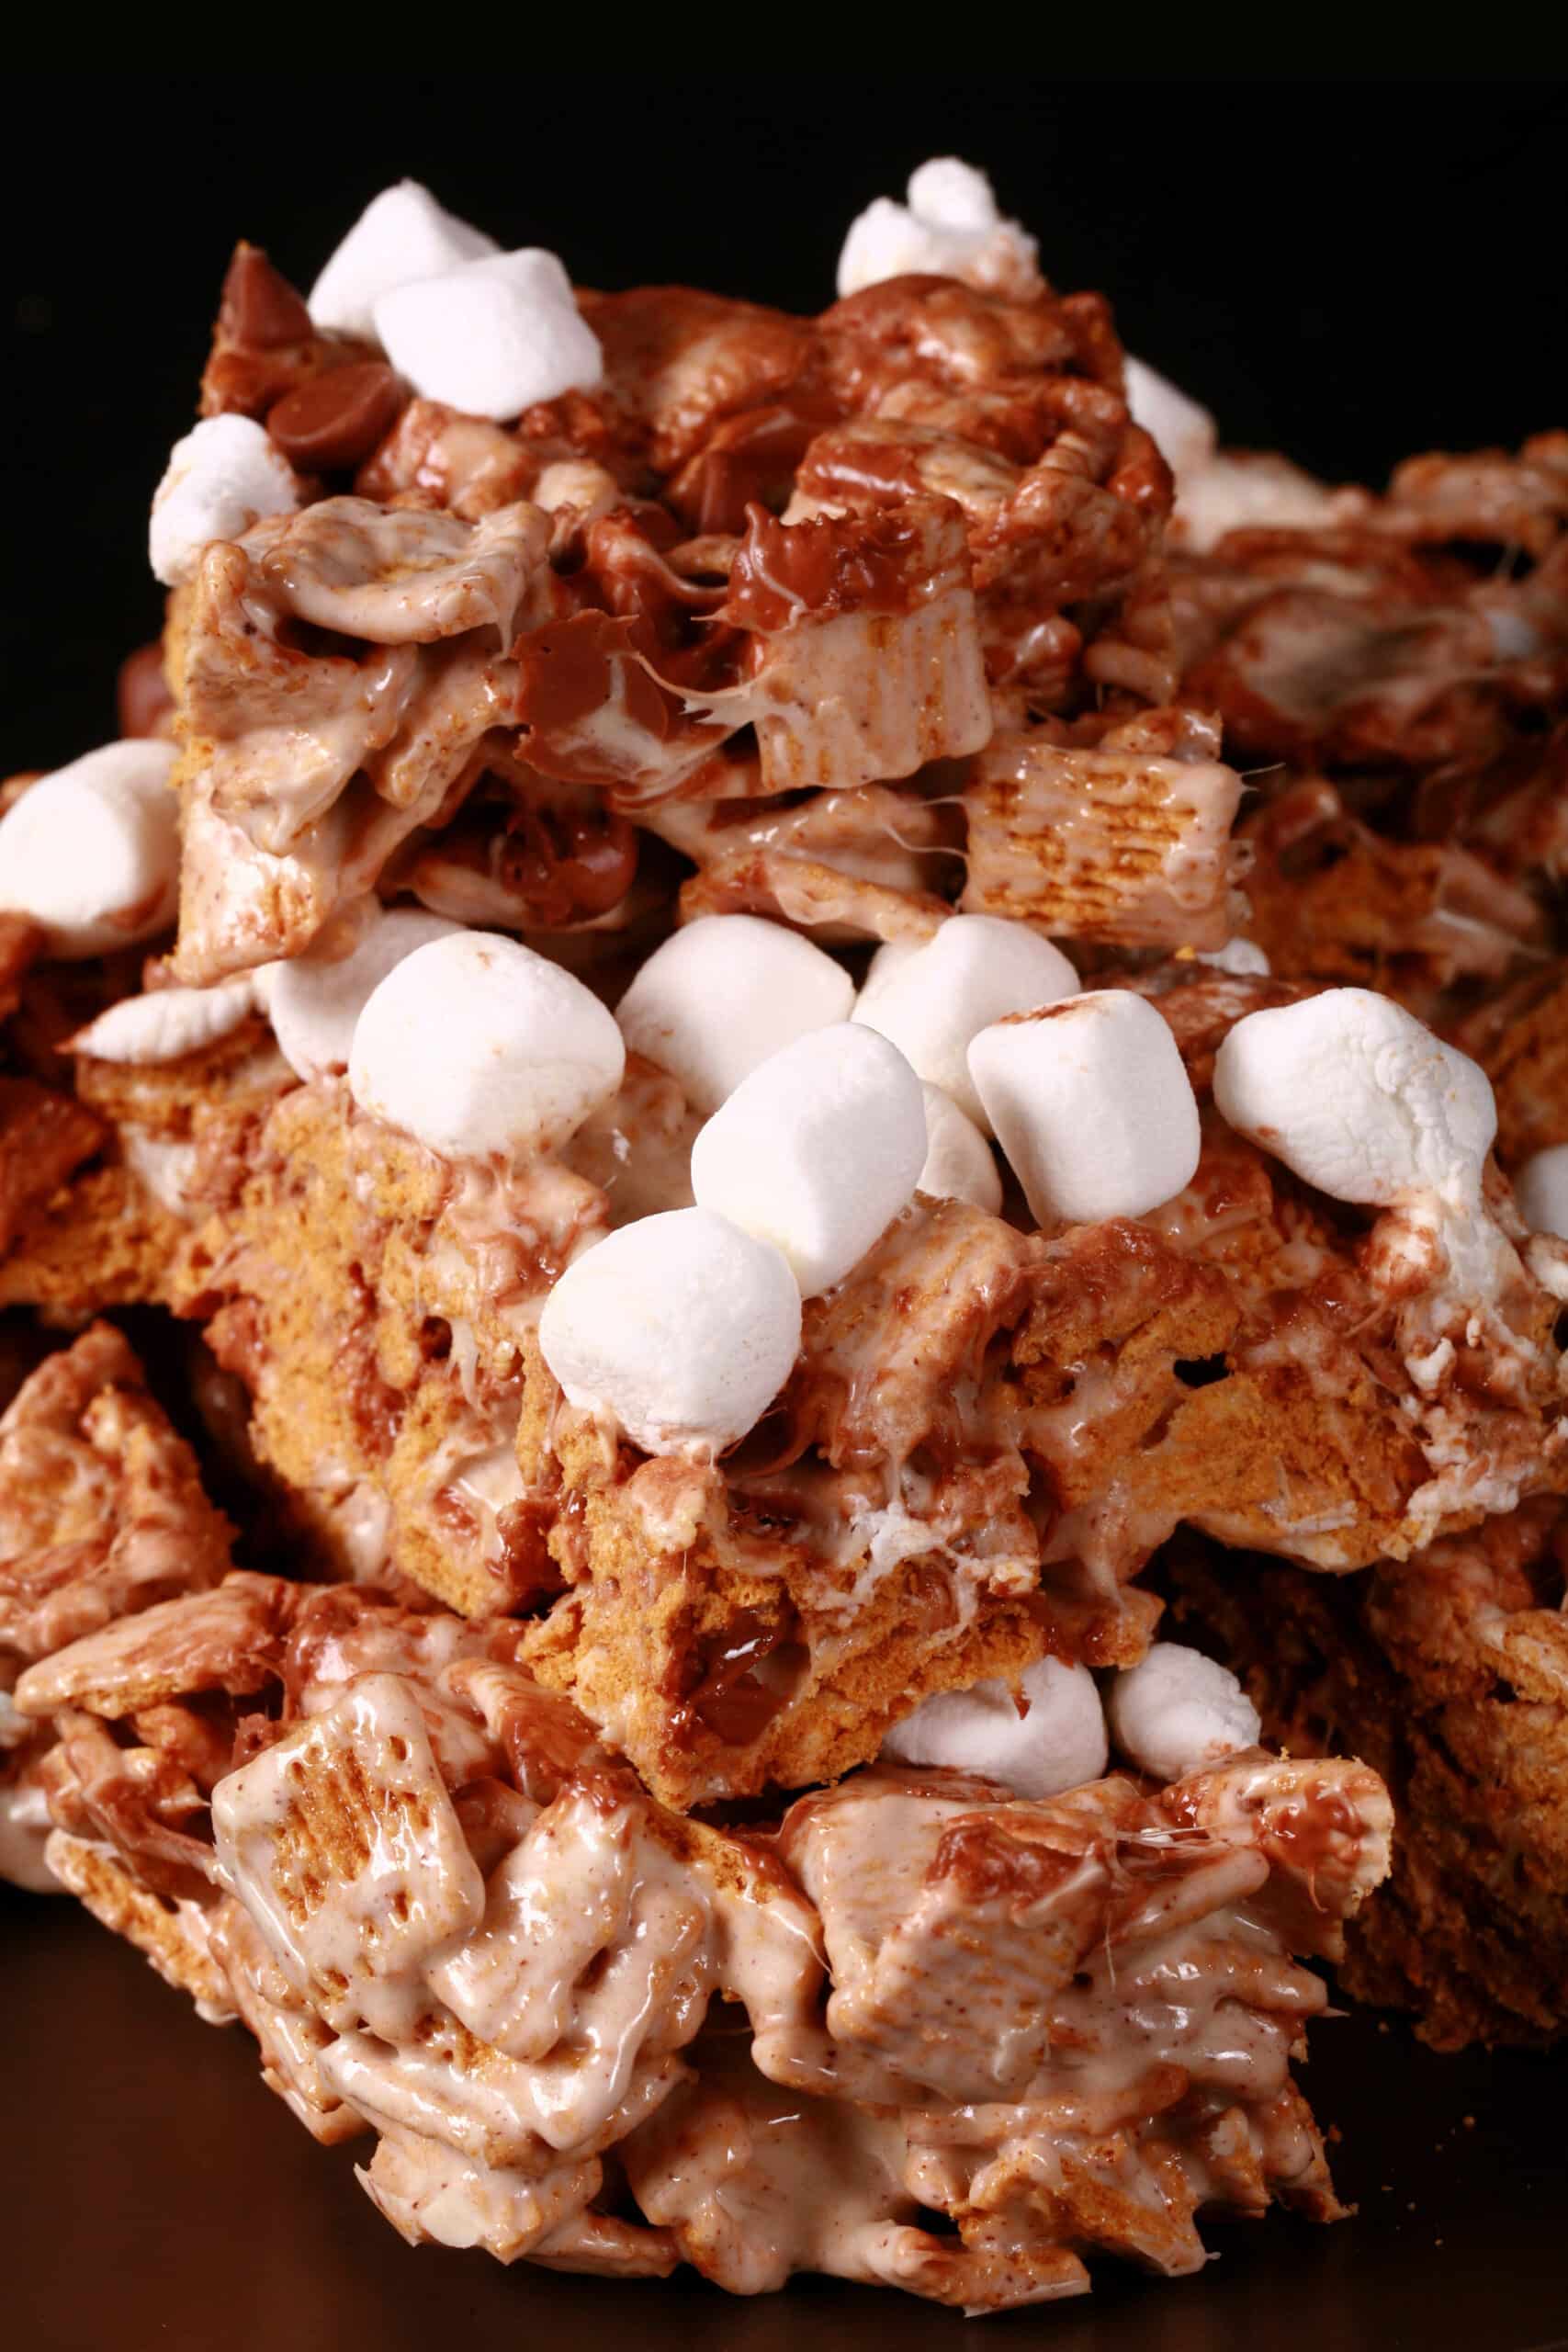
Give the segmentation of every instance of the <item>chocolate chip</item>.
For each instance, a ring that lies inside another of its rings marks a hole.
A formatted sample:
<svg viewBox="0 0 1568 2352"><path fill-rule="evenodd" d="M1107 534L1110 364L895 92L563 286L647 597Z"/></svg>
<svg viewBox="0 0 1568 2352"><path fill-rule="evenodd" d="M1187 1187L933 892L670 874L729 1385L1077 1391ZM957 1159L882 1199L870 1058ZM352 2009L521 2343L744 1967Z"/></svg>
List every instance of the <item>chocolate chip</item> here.
<svg viewBox="0 0 1568 2352"><path fill-rule="evenodd" d="M264 251L243 241L237 245L224 281L219 320L219 335L226 342L256 351L310 341L315 332L303 299L271 264Z"/></svg>
<svg viewBox="0 0 1568 2352"><path fill-rule="evenodd" d="M267 414L266 429L276 447L299 469L313 472L355 467L385 436L400 416L406 397L402 382L391 368L381 362L364 362L333 369L303 384L277 402Z"/></svg>
<svg viewBox="0 0 1568 2352"><path fill-rule="evenodd" d="M164 731L161 723L174 703L164 677L162 644L154 641L137 650L120 664L117 681L117 708L120 735L127 738L153 736Z"/></svg>

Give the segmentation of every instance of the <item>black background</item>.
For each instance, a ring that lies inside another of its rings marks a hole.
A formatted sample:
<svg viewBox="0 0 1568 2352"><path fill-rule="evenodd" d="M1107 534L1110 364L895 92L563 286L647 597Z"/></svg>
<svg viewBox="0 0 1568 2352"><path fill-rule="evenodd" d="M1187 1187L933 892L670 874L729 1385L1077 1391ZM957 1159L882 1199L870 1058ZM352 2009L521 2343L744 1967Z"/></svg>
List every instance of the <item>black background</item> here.
<svg viewBox="0 0 1568 2352"><path fill-rule="evenodd" d="M1 217L7 222L0 437L7 549L0 768L55 763L111 732L112 663L158 628L160 596L145 568L144 511L172 440L187 428L228 250L244 233L305 286L371 194L406 173L501 240L555 247L581 283L683 279L807 311L830 300L837 249L852 215L929 154L955 151L990 169L1005 208L1027 221L1057 285L1109 289L1129 345L1205 400L1235 446L1279 447L1327 475L1377 480L1410 450L1506 442L1568 419L1568 311L1562 290L1568 148L1568 83L1111 81L1103 79L848 80L818 71L717 81L599 75L589 23L578 65L513 70L477 50L451 77L196 77L12 75Z"/></svg>

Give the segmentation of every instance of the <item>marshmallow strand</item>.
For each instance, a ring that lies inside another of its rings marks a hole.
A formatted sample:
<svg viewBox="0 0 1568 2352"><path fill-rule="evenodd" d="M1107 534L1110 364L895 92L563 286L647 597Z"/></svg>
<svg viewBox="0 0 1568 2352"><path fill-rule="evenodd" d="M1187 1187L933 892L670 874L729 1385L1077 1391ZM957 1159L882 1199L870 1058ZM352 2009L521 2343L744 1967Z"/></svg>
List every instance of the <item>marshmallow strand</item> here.
<svg viewBox="0 0 1568 2352"><path fill-rule="evenodd" d="M1105 1719L1096 1681L1086 1668L1048 1657L1030 1664L1021 1676L1019 1695L1000 1679L987 1679L965 1690L939 1693L930 1698L886 1735L883 1757L912 1765L943 1767L998 1781L1021 1798L1043 1799L1100 1778L1109 1755Z"/></svg>
<svg viewBox="0 0 1568 2352"><path fill-rule="evenodd" d="M1054 1003L1078 991L1078 977L1066 956L1029 925L1001 918L957 915L947 918L927 942L888 942L874 956L851 1017L885 1035L900 1049L920 1077L944 1091L984 1133L989 1124L967 1065L967 1050L976 1035L1005 1016Z"/></svg>
<svg viewBox="0 0 1568 2352"><path fill-rule="evenodd" d="M1497 1122L1490 1080L1475 1062L1438 1039L1399 1004L1368 990L1346 987L1246 1016L1226 1035L1215 1059L1213 1101L1227 1123L1328 1195L1359 1205L1391 1206L1426 1193L1457 1204L1475 1199Z"/></svg>
<svg viewBox="0 0 1568 2352"><path fill-rule="evenodd" d="M155 578L170 587L192 578L204 548L213 541L234 541L259 518L295 511L302 503L303 489L298 476L258 423L245 417L227 413L204 419L175 445L153 498L149 526L149 558Z"/></svg>
<svg viewBox="0 0 1568 2352"><path fill-rule="evenodd" d="M408 956L432 941L459 933L463 926L422 910L400 908L386 913L374 901L363 910L364 928L348 954L333 960L311 951L265 967L257 978L278 1047L296 1075L305 1081L347 1067L358 1017L379 984Z"/></svg>
<svg viewBox="0 0 1568 2352"><path fill-rule="evenodd" d="M432 940L403 958L371 992L355 1027L349 1056L350 1090L357 1105L446 1157L532 1157L558 1148L620 1084L626 1055L614 1018L581 982L547 959L500 934L461 930Z"/></svg>
<svg viewBox="0 0 1568 2352"><path fill-rule="evenodd" d="M801 1340L801 1301L795 1277L779 1251L700 1206L654 1215L620 1228L574 1260L546 1299L537 1334L544 1359L572 1405L611 1416L632 1441L649 1453L714 1456L756 1424L790 1374Z"/></svg>
<svg viewBox="0 0 1568 2352"><path fill-rule="evenodd" d="M34 782L0 818L0 910L24 915L44 930L50 956L79 961L152 938L174 920L177 883L179 802L169 784L175 756L174 745L152 738L110 743Z"/></svg>
<svg viewBox="0 0 1568 2352"><path fill-rule="evenodd" d="M702 917L673 933L644 964L621 1000L617 1016L626 1046L673 1076L698 1111L714 1113L752 1070L799 1036L848 1017L855 995L849 976L823 951L785 927L748 914Z"/></svg>
<svg viewBox="0 0 1568 2352"><path fill-rule="evenodd" d="M807 1298L827 1290L846 1275L912 1196L928 1152L921 1084L901 1054L874 1031L843 1022L802 1037L751 1072L697 1136L692 1153L692 1182L696 1202L781 1250Z"/></svg>
<svg viewBox="0 0 1568 2352"><path fill-rule="evenodd" d="M1081 994L1038 1012L1010 1018L983 1031L969 1047L969 1069L991 1124L1038 1221L1089 1222L1145 1213L1181 1191L1198 1169L1201 1138L1197 1102L1170 1028L1152 1004L1126 990Z"/></svg>
<svg viewBox="0 0 1568 2352"><path fill-rule="evenodd" d="M1116 1747L1131 1761L1160 1781L1172 1781L1259 1742L1261 1719L1235 1675L1216 1661L1186 1645L1156 1642L1136 1667L1114 1676L1107 1705L1111 1730Z"/></svg>
<svg viewBox="0 0 1568 2352"><path fill-rule="evenodd" d="M370 339L375 334L374 307L378 299L400 286L434 277L500 252L494 239L445 210L425 187L408 179L387 188L374 198L333 254L315 281L307 303L312 322L319 329Z"/></svg>

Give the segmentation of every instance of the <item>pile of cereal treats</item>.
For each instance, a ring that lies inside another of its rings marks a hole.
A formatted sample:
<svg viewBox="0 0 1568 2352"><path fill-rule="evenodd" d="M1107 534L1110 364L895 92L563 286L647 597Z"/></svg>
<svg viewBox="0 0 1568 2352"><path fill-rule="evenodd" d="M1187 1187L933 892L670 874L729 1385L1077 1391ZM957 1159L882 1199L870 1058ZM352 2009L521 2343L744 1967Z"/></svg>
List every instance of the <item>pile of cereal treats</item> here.
<svg viewBox="0 0 1568 2352"><path fill-rule="evenodd" d="M503 253L410 182L376 199L303 299L253 245L234 254L200 399L152 508L167 626L121 673L122 739L0 795L0 1866L25 1885L73 1893L217 2020L254 2033L265 2080L319 2140L364 2139L363 2186L401 2234L576 2270L663 2277L682 2263L744 2294L811 2268L986 2312L1084 2291L1097 2255L1194 2273L1206 2215L1340 2211L1293 2066L1327 1985L1412 2007L1433 2042L1549 2039L1568 2022L1568 1425L1560 1329L1568 1287L1568 436L1404 465L1379 494L1222 449L1203 412L1121 348L1102 297L1057 293L978 174L944 160L852 227L836 303L812 319L678 288L575 292L553 255Z"/></svg>

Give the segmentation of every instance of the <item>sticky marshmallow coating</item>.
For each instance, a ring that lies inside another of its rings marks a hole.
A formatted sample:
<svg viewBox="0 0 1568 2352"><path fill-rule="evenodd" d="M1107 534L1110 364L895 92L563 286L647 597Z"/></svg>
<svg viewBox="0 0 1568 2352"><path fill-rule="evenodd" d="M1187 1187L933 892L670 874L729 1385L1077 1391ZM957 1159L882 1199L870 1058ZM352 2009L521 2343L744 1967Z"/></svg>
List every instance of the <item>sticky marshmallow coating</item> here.
<svg viewBox="0 0 1568 2352"><path fill-rule="evenodd" d="M999 1781L1021 1799L1044 1799L1102 1777L1110 1750L1104 1713L1095 1679L1086 1668L1047 1657L1026 1667L1020 1679L1025 1712L1008 1682L988 1678L966 1690L940 1693L930 1698L886 1736L882 1753L887 1758L917 1766L950 1768Z"/></svg>
<svg viewBox="0 0 1568 2352"><path fill-rule="evenodd" d="M1179 1193L1196 1172L1201 1147L1197 1102L1169 1027L1149 1002L1124 990L1080 994L1039 1012L1009 1019L982 1031L969 1048L969 1068L993 1128L1038 1221L1088 1222L1142 1215Z"/></svg>
<svg viewBox="0 0 1568 2352"><path fill-rule="evenodd" d="M657 1064L679 1082L694 1109L714 1113L753 1069L798 1037L849 1016L855 993L850 977L823 951L783 926L749 914L703 917L675 933L646 962L620 1001L617 1016L627 1047Z"/></svg>
<svg viewBox="0 0 1568 2352"><path fill-rule="evenodd" d="M578 311L567 273L555 254L531 248L464 264L444 274L400 286L380 296L373 306L377 334L389 359L422 395L475 415L499 421L515 418L536 403L554 400L570 389L592 387L603 379L603 353L597 338Z"/></svg>
<svg viewBox="0 0 1568 2352"><path fill-rule="evenodd" d="M464 926L422 910L400 908L385 913L374 905L365 910L365 927L349 953L334 961L313 952L265 967L261 990L279 1049L297 1076L306 1082L347 1067L358 1018L377 988L405 958L432 941L460 932Z"/></svg>
<svg viewBox="0 0 1568 2352"><path fill-rule="evenodd" d="M441 275L467 263L497 254L501 249L490 236L445 210L424 186L407 178L382 191L367 207L329 258L314 283L307 307L317 328L372 340L375 334L374 306L379 297L408 282Z"/></svg>
<svg viewBox="0 0 1568 2352"><path fill-rule="evenodd" d="M1233 1672L1190 1646L1156 1642L1136 1667L1115 1675L1106 1705L1112 1739L1124 1758L1162 1781L1173 1781L1258 1743L1261 1719Z"/></svg>
<svg viewBox="0 0 1568 2352"><path fill-rule="evenodd" d="M357 1105L446 1157L531 1158L558 1148L618 1088L626 1061L622 1040L612 1016L580 981L541 956L500 934L460 930L425 944L402 959L371 993L355 1026L349 1058L349 1084Z"/></svg>
<svg viewBox="0 0 1568 2352"><path fill-rule="evenodd" d="M944 921L931 940L889 942L876 951L853 1009L852 1019L871 1026L897 1046L922 1079L943 1090L985 1134L990 1124L968 1069L968 1046L981 1030L1008 1015L1051 1004L1077 992L1079 978L1065 955L1026 923L986 915L955 915Z"/></svg>
<svg viewBox="0 0 1568 2352"><path fill-rule="evenodd" d="M801 1303L795 1279L778 1250L701 1206L657 1214L619 1228L574 1261L549 1293L539 1322L539 1342L546 1363L573 1406L611 1416L636 1444L651 1453L715 1456L757 1424L790 1374L801 1342Z"/></svg>
<svg viewBox="0 0 1568 2352"><path fill-rule="evenodd" d="M297 511L303 502L303 484L260 424L248 417L227 413L204 419L174 446L163 477L153 495L149 526L149 557L153 575L167 587L192 578L203 549L213 541L233 541L261 517Z"/></svg>
<svg viewBox="0 0 1568 2352"><path fill-rule="evenodd" d="M852 224L842 246L837 270L837 291L843 298L888 278L908 274L950 275L998 291L1038 283L1037 245L1017 221L1000 215L989 180L982 172L954 157L930 160L911 174L903 205L886 197L876 198Z"/></svg>
<svg viewBox="0 0 1568 2352"><path fill-rule="evenodd" d="M927 1132L921 1084L903 1056L876 1033L847 1022L804 1035L751 1073L699 1133L692 1154L692 1182L696 1202L781 1250L807 1298L827 1290L845 1276L911 1198L927 1156Z"/></svg>
<svg viewBox="0 0 1568 2352"><path fill-rule="evenodd" d="M1543 1148L1531 1155L1519 1169L1514 1180L1515 1197L1519 1212L1533 1230L1568 1238L1568 1143Z"/></svg>
<svg viewBox="0 0 1568 2352"><path fill-rule="evenodd" d="M249 974L209 988L172 987L119 1001L70 1041L72 1052L126 1066L156 1066L178 1059L202 1049L236 1029L254 1011L257 1000L254 976Z"/></svg>
<svg viewBox="0 0 1568 2352"><path fill-rule="evenodd" d="M110 743L36 781L0 819L0 910L24 915L44 929L51 956L79 960L152 938L174 920L178 869L178 800L169 783L175 757L174 745L152 738Z"/></svg>
<svg viewBox="0 0 1568 2352"><path fill-rule="evenodd" d="M921 1089L926 1119L927 1152L915 1189L934 1198L955 1198L996 1216L1003 1201L1000 1175L991 1148L977 1127L942 1089L924 1082Z"/></svg>
<svg viewBox="0 0 1568 2352"><path fill-rule="evenodd" d="M1229 1032L1215 1059L1214 1101L1225 1121L1319 1189L1344 1202L1387 1207L1426 1193L1457 1204L1473 1201L1496 1128L1496 1111L1490 1082L1477 1064L1439 1039L1394 1001L1361 989L1333 989L1300 1002L1247 1015Z"/></svg>

